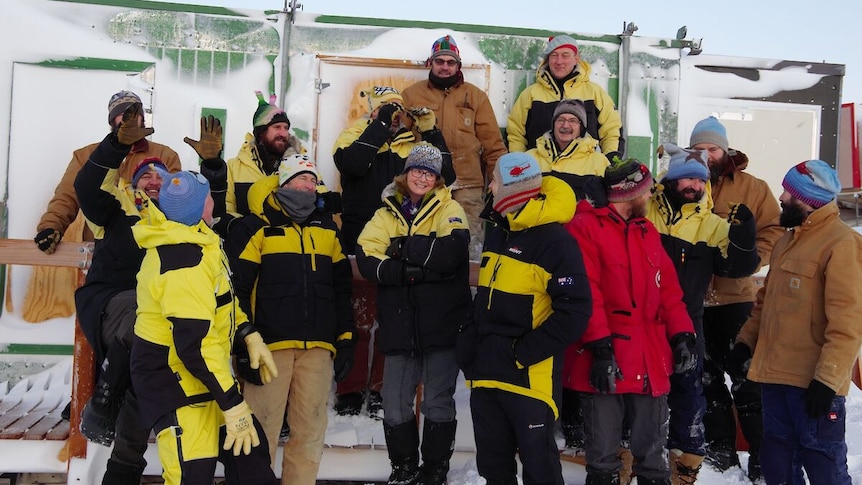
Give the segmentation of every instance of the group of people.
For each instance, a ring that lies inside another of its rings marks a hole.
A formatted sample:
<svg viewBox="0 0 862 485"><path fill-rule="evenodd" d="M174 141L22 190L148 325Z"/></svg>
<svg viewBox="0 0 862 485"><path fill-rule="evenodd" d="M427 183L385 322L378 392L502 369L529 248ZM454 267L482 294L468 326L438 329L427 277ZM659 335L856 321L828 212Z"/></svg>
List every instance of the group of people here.
<svg viewBox="0 0 862 485"><path fill-rule="evenodd" d="M390 485L445 484L457 429L454 396L459 371L469 386L478 473L493 485L516 485L518 458L524 484L563 484L556 430L561 429L568 447L584 448L588 483L693 484L704 461L721 471L737 465L734 409L750 449L747 476L771 483L803 483L803 468L811 483L848 483L844 437L844 399L862 339L859 276L862 239L840 220L835 200L841 188L835 170L819 159L800 163L785 175L780 205L764 182L745 172L748 157L730 147L725 127L713 116L696 123L687 149L667 143L660 148L668 168L655 177L641 161L626 157L621 120L608 93L589 80L590 70L572 36L549 38L534 84L523 90L509 114L505 144L487 94L463 79L459 49L451 35L435 40L428 58L429 77L400 92L386 85L367 89L368 114L340 133L332 152L342 191L330 191L301 143L292 135L286 112L260 93L252 127L236 158L223 161L221 121L211 116L202 118L199 140L184 138L201 158L200 173L181 171L175 151L147 140L139 97L120 91L109 100L110 132L102 142L77 150L37 230L36 245L52 253L80 206L96 241L93 265L76 296L79 321L100 363L95 391L82 416L82 432L91 440L114 447L102 483L139 484L149 432L155 431L166 483L211 483L217 460L223 463L227 483L273 484L279 436L289 429L282 457L281 483L314 484L321 458L332 380L336 381L336 412L381 417L391 466ZM355 297L351 257L367 283L377 318L369 318ZM771 269L757 293L751 275L767 263ZM469 260L479 260L478 284L473 295L469 280ZM622 448L632 455L632 470L623 470ZM413 408L420 383L423 390L419 411Z"/></svg>

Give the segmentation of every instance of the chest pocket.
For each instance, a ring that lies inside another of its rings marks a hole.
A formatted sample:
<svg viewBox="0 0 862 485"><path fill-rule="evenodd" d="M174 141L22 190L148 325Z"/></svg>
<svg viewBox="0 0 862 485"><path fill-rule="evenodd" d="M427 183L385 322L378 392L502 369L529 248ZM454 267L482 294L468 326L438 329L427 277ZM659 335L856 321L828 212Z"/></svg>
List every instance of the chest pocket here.
<svg viewBox="0 0 862 485"><path fill-rule="evenodd" d="M770 281L770 285L777 284L781 286L781 293L789 297L796 302L809 302L814 294L815 277L818 270L818 265L814 262L789 259L782 262L780 266L785 281Z"/></svg>

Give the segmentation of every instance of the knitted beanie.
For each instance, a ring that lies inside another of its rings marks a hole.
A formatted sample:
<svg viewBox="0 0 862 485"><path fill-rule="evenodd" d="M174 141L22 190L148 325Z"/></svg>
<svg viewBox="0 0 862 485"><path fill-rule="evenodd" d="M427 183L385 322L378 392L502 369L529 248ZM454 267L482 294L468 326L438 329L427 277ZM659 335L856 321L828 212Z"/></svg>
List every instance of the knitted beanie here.
<svg viewBox="0 0 862 485"><path fill-rule="evenodd" d="M542 55L546 58L554 51L560 48L568 48L574 51L576 55L579 52L576 40L568 35L560 35L558 36L553 36L548 38L548 43L543 51Z"/></svg>
<svg viewBox="0 0 862 485"><path fill-rule="evenodd" d="M264 97L261 91L254 91L259 102L258 106L253 117L253 126L255 135L257 135L271 125L280 122L284 122L290 125L290 121L283 109L276 105L276 94L271 94L268 102Z"/></svg>
<svg viewBox="0 0 862 485"><path fill-rule="evenodd" d="M439 177L442 167L442 155L439 149L427 143L422 142L416 145L411 151L406 159L403 173L407 172L412 168L420 168L432 172Z"/></svg>
<svg viewBox="0 0 862 485"><path fill-rule="evenodd" d="M169 172L162 160L156 157L150 157L144 159L138 163L134 170L132 180L132 187L136 187L141 177L147 172L151 170L156 171L161 178L165 180L169 174Z"/></svg>
<svg viewBox="0 0 862 485"><path fill-rule="evenodd" d="M669 168L661 179L669 181L687 178L699 179L705 181L709 179L708 158L708 151L702 150L684 149L669 143L662 144L665 152L670 156Z"/></svg>
<svg viewBox="0 0 862 485"><path fill-rule="evenodd" d="M196 224L202 219L206 197L209 193L209 183L203 175L188 171L180 171L169 176L161 186L158 206L169 220L191 226Z"/></svg>
<svg viewBox="0 0 862 485"><path fill-rule="evenodd" d="M710 116L697 123L691 133L689 148L700 143L708 143L716 145L720 147L727 153L729 145L725 126L714 116Z"/></svg>
<svg viewBox="0 0 862 485"><path fill-rule="evenodd" d="M494 194L493 209L502 215L519 210L531 199L535 198L540 192L542 176L539 164L533 156L523 152L511 152L499 157L494 172L494 179L497 184L497 189Z"/></svg>
<svg viewBox="0 0 862 485"><path fill-rule="evenodd" d="M653 183L652 175L647 167L636 159L626 159L613 162L606 168L604 178L604 184L606 188L609 202L627 202L635 199L650 191L652 187Z"/></svg>
<svg viewBox="0 0 862 485"><path fill-rule="evenodd" d="M447 35L437 39L432 46L432 51L429 58L429 62L439 56L444 55L453 56L460 64L461 60L458 47L454 40L451 36Z"/></svg>
<svg viewBox="0 0 862 485"><path fill-rule="evenodd" d="M387 103L396 102L402 106L404 103L403 98L395 88L388 86L374 86L369 90L361 91L359 96L368 98L369 113L373 112L377 108Z"/></svg>
<svg viewBox="0 0 862 485"><path fill-rule="evenodd" d="M820 160L810 160L798 164L789 170L782 181L782 185L793 197L815 209L819 208L833 201L842 188L836 171L825 162Z"/></svg>
<svg viewBox="0 0 862 485"><path fill-rule="evenodd" d="M581 126L585 127L587 123L587 118L585 106L582 100L578 99L562 99L557 105L553 113L552 124L562 114L567 113L575 116L581 121Z"/></svg>
<svg viewBox="0 0 862 485"><path fill-rule="evenodd" d="M109 114L108 115L108 123L112 124L114 119L119 115L123 114L130 106L136 103L142 103L140 97L136 94L130 91L121 91L114 94L110 99L108 105Z"/></svg>
<svg viewBox="0 0 862 485"><path fill-rule="evenodd" d="M317 171L315 161L306 155L296 154L285 157L281 161L278 168L278 176L279 188L296 176L303 173L311 173L320 182L320 177Z"/></svg>

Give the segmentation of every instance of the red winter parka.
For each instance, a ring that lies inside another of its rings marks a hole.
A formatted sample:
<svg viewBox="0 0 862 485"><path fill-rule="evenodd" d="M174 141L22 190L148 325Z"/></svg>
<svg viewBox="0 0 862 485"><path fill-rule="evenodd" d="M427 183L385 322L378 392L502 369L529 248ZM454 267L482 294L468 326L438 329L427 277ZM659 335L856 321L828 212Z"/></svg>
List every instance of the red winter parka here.
<svg viewBox="0 0 862 485"><path fill-rule="evenodd" d="M670 391L669 375L673 372L673 359L669 340L679 332L694 332L692 323L682 300L683 296L673 264L662 245L659 233L651 222L640 216L627 221L611 206L594 209L582 203L567 228L580 245L591 286L593 301L593 312L585 332L579 341L568 348L562 381L565 387L585 392L597 392L588 382L593 359L592 353L584 348L585 344L611 335L616 360L624 377L616 385L616 394L632 393L659 396Z"/></svg>

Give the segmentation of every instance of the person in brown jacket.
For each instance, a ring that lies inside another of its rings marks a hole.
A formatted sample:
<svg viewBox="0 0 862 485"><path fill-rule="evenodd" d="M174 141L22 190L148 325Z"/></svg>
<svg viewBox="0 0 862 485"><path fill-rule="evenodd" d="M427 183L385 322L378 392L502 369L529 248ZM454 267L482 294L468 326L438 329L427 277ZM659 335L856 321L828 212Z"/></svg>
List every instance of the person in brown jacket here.
<svg viewBox="0 0 862 485"><path fill-rule="evenodd" d="M96 142L75 150L69 163L54 193L38 223L34 240L39 249L48 254L52 254L63 237L69 226L76 218L79 211L79 203L74 187L74 181L79 171L100 143ZM171 172L181 171L181 163L176 152L167 146L141 138L133 147L120 166L119 175L125 181L131 181L134 170L142 160L149 158L159 158ZM121 91L112 95L108 104L108 122L113 132L117 130L125 110L136 103L141 103L139 96L130 91ZM85 225L83 240L92 241L94 237L91 229Z"/></svg>
<svg viewBox="0 0 862 485"><path fill-rule="evenodd" d="M841 220L835 198L841 187L837 173L823 160L809 160L791 168L782 181L780 224L789 229L776 243L771 255L769 271L750 318L746 321L727 360L727 372L738 378L746 377L761 384L763 412L762 472L766 483L801 483L797 468L801 464L812 484L851 484L847 466L845 431L845 397L849 390L853 368L862 342L862 285L862 237Z"/></svg>
<svg viewBox="0 0 862 485"><path fill-rule="evenodd" d="M703 375L704 393L707 403L707 411L703 420L708 448L705 461L721 472L740 464L736 449L736 422L732 411L735 405L741 429L750 446L748 477L753 480L760 476L759 450L763 431L760 389L758 384L745 380L736 380L730 392L725 384L726 359L739 330L750 314L755 300L755 285L752 277L730 278L715 276L706 295L703 322L706 349ZM767 263L776 240L785 232L779 224L780 210L776 199L766 182L743 171L748 165L748 157L742 152L729 148L726 129L715 117L710 116L698 122L691 133L690 148L708 151L713 201L713 212L726 219L731 209L731 204L744 204L753 212L756 223L756 245L762 266Z"/></svg>
<svg viewBox="0 0 862 485"><path fill-rule="evenodd" d="M455 41L451 36L447 35L436 40L432 46L431 55L426 61L426 66L430 67L428 80L417 82L401 92L405 108L426 107L433 110L439 127L451 153L456 179L451 188L453 198L465 209L471 233L470 255L472 260L478 260L484 238L483 222L480 215L485 206L485 193L497 160L507 152L494 111L487 94L475 85L465 81L461 68L462 64L459 50Z"/></svg>

